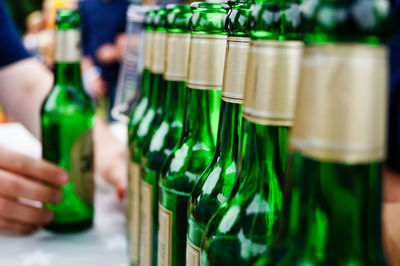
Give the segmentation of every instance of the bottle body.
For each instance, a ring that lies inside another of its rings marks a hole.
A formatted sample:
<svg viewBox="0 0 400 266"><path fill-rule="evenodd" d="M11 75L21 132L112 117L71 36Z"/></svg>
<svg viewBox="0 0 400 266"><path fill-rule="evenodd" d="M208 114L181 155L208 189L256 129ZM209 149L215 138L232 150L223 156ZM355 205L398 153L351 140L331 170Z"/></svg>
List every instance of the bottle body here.
<svg viewBox="0 0 400 266"><path fill-rule="evenodd" d="M80 64L81 54L79 45L80 41L79 18L77 11L60 10L58 14L57 43L56 51L55 84L42 106L41 112L42 130L42 158L54 163L67 170L70 175L70 182L62 188L63 196L61 202L55 205L50 204L46 206L54 211L54 221L45 227L50 230L61 232L77 231L85 229L92 225L93 217L93 199L94 193L93 174L93 146L92 129L94 121L94 105L83 89L80 72ZM73 22L68 23L67 18Z"/></svg>
<svg viewBox="0 0 400 266"><path fill-rule="evenodd" d="M250 1L233 1L229 3L231 8L225 22L225 29L228 34L222 91L222 96L219 125L219 130L217 140L216 151L212 161L196 182L193 188L189 202L188 209L188 224L187 239L186 262L186 266L196 265L200 265L200 247L205 228L210 219L227 200L232 190L237 173L239 153L239 145L242 128L242 106L248 55L250 43L250 39L247 32L247 26L250 7Z"/></svg>
<svg viewBox="0 0 400 266"><path fill-rule="evenodd" d="M186 116L184 133L177 147L167 160L159 182L160 193L159 198L159 240L158 265L185 265L187 216L187 206L191 191L195 181L205 169L212 158L215 148L220 106L221 91L226 42L226 36L223 30L223 23L226 12L219 3L198 3L203 8L196 8L190 21L191 35L189 55L189 66L187 82L188 94L188 110ZM207 34L207 28L214 30L212 34ZM205 31L197 32L198 27L205 29Z"/></svg>
<svg viewBox="0 0 400 266"><path fill-rule="evenodd" d="M166 95L163 115L160 123L155 129L150 138L144 146L142 150L142 164L143 166L141 180L141 253L140 261L141 265L157 265L158 225L158 182L160 173L166 160L178 142L183 132L184 117L186 106L186 89L185 85L189 49L190 37L188 30L188 22L191 15L190 6L184 5L176 5L172 6L167 6L167 22L166 27L167 31L166 42L164 75Z"/></svg>
<svg viewBox="0 0 400 266"><path fill-rule="evenodd" d="M253 6L250 18L250 33L251 41L249 51L242 116L244 133L242 137L241 148L236 184L226 204L222 206L207 224L201 248L201 265L253 265L269 248L276 236L283 204L283 186L286 173L287 149L287 141L293 121L298 79L300 75L300 66L303 45L299 38L298 3L292 1L278 2L274 1L266 2ZM272 21L268 16L273 16L278 18Z"/></svg>
<svg viewBox="0 0 400 266"><path fill-rule="evenodd" d="M386 265L384 257L381 236L381 177L381 163L384 157L386 119L387 83L387 51L383 43L388 12L385 1L317 1L305 16L305 38L306 45L303 58L294 126L291 134L290 145L291 151L286 195L279 235L271 250L256 265L300 265L304 263L311 265ZM332 13L341 12L346 15L341 19L335 18L328 24L320 23L318 18L323 10L328 10ZM366 14L373 14L367 30L364 23ZM356 14L352 12L363 5L368 5L368 8ZM367 12L378 9L378 5L383 7L382 12Z"/></svg>

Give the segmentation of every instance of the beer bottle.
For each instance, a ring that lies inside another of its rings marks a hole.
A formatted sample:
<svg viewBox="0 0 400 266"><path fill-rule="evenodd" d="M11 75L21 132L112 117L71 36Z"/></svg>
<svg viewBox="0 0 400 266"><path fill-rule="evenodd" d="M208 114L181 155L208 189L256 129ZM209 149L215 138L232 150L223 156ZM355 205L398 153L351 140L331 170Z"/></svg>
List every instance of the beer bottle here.
<svg viewBox="0 0 400 266"><path fill-rule="evenodd" d="M220 112L219 130L217 138L216 150L212 161L196 182L192 191L188 208L188 223L186 257L186 265L199 265L200 261L200 247L203 234L206 226L211 217L228 198L233 187L237 170L238 157L239 153L239 143L241 131L243 93L244 89L248 54L250 43L250 39L248 36L248 19L250 12L251 1L247 0L229 0L230 9L225 24L225 29L228 35L222 93L222 98Z"/></svg>
<svg viewBox="0 0 400 266"><path fill-rule="evenodd" d="M190 22L191 36L187 84L189 99L184 133L177 147L167 160L159 182L160 189L159 204L158 265L172 265L176 266L185 265L186 248L187 206L191 191L194 183L210 162L215 151L219 114L227 35L224 31L224 24L227 11L225 4L205 2L192 4L193 12Z"/></svg>
<svg viewBox="0 0 400 266"><path fill-rule="evenodd" d="M243 122L244 130L238 172L238 180L228 201L211 219L206 228L202 244L201 257L201 265L252 265L264 253L275 238L282 207L283 185L286 171L287 149L288 134L293 122L296 93L300 71L300 66L303 44L300 40L299 27L299 3L295 0L288 0L282 1L269 0L255 3L250 20L250 30L251 42L248 61L246 83L243 106Z"/></svg>
<svg viewBox="0 0 400 266"><path fill-rule="evenodd" d="M77 10L59 9L57 15L57 21L55 60L55 79L54 86L42 105L41 113L42 143L42 158L54 163L67 170L70 175L70 182L62 187L63 199L57 204L46 204L46 206L54 211L54 220L46 228L53 231L62 232L70 232L82 230L92 226L93 216L93 194L94 190L93 177L93 148L92 129L94 122L94 104L84 90L82 85L80 64L81 56L81 18Z"/></svg>
<svg viewBox="0 0 400 266"><path fill-rule="evenodd" d="M383 42L386 36L389 6L386 0L372 0L350 1L337 0L331 1L320 0L314 2L304 14L305 22L305 49L294 125L290 141L291 154L287 187L288 191L283 213L282 231L269 255L261 260L257 265L385 265L381 237L381 217L382 161L384 157L387 93L387 52ZM322 20L323 17L331 17L329 21Z"/></svg>
<svg viewBox="0 0 400 266"><path fill-rule="evenodd" d="M184 116L186 108L186 89L185 84L188 60L190 37L188 26L189 20L192 13L189 5L167 5L167 21L166 25L167 33L165 57L166 56L164 77L166 94L165 99L164 111L162 121L145 141L146 143L142 150L142 163L143 167L141 179L141 236L140 241L141 245L140 260L140 264L144 266L151 265L157 265L158 207L158 184L159 176L165 161L177 144L183 132Z"/></svg>
<svg viewBox="0 0 400 266"><path fill-rule="evenodd" d="M130 120L128 126L128 174L127 197L127 216L128 232L129 246L130 262L132 266L136 266L139 265L140 244L139 241L140 237L139 233L140 223L140 210L139 206L140 202L140 152L136 152L136 147L134 144L134 140L137 136L137 132L139 125L146 113L147 108L149 107L151 83L150 71L152 55L153 31L152 25L156 10L154 9L147 12L144 21L145 34L144 37L144 68L142 73L141 86L141 96L138 102L132 109L130 115Z"/></svg>

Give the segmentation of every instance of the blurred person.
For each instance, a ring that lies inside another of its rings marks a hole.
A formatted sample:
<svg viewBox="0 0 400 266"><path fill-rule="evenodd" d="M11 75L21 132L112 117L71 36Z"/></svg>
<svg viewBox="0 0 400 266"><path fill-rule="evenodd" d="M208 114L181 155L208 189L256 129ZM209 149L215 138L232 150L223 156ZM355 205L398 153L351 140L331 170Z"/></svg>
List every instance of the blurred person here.
<svg viewBox="0 0 400 266"><path fill-rule="evenodd" d="M41 11L35 11L33 12L27 16L26 21L27 32L26 33L23 37L23 43L26 49L32 54L36 56L40 59L42 59L42 54L40 42L40 34L43 29L44 22L43 19L43 15Z"/></svg>
<svg viewBox="0 0 400 266"><path fill-rule="evenodd" d="M98 98L103 95L107 95L108 115L110 119L110 111L113 106L116 90L116 85L121 57L123 48L125 26L126 22L126 14L129 3L127 0L84 0L79 3L79 7L82 18L82 34L83 50L85 58L82 65L84 84L94 98Z"/></svg>
<svg viewBox="0 0 400 266"><path fill-rule="evenodd" d="M389 119L389 123L388 152L385 175L384 191L384 235L386 250L388 257L388 263L392 266L400 266L400 178L400 0L391 0L392 5L394 24L393 28L395 32L389 47L390 77Z"/></svg>
<svg viewBox="0 0 400 266"><path fill-rule="evenodd" d="M61 200L62 195L60 187L68 182L68 174L62 169L57 166L42 160L38 160L22 154L0 147L0 231L23 233L30 233L53 220L53 214L51 210L30 203L24 199L32 200L41 203L56 203ZM30 56L21 43L20 37L5 8L4 0L0 0L0 65L0 102L6 113L21 123L35 136L39 139L40 131L40 111L42 103L52 87L53 75L39 60ZM118 189L124 186L125 160L124 147L111 134L105 124L96 119L94 131L95 153L95 170Z"/></svg>

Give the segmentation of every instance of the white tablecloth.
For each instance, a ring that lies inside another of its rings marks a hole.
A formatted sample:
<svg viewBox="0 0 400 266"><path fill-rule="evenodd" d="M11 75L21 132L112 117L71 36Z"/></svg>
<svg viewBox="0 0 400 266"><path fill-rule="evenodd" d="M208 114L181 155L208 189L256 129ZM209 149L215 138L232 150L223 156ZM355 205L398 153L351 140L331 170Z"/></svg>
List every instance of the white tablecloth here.
<svg viewBox="0 0 400 266"><path fill-rule="evenodd" d="M128 266L127 246L126 241L124 209L122 205L117 198L114 189L97 176L96 181L95 210L95 224L93 228L85 232L70 234L56 234L43 230L29 236L0 235L0 266ZM10 124L0 125L0 145L5 146L11 149L39 158L41 153L39 142L35 139L19 124L14 123ZM123 132L122 126L116 126L113 131Z"/></svg>

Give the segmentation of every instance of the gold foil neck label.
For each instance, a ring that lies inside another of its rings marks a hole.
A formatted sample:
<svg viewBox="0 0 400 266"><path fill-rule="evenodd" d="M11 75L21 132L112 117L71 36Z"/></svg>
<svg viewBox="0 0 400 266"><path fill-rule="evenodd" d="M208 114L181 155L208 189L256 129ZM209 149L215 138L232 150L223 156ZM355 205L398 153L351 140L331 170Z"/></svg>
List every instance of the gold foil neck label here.
<svg viewBox="0 0 400 266"><path fill-rule="evenodd" d="M384 159L385 142L387 85L387 53L386 48L361 45L335 44L337 45L314 45L306 48L303 63L297 104L295 121L290 142L292 150L297 151L305 155L319 160L336 161L347 163L360 163Z"/></svg>
<svg viewBox="0 0 400 266"><path fill-rule="evenodd" d="M189 55L190 37L190 33L167 33L166 59L165 66L165 71L164 76L165 80L178 81L185 81L187 76L188 60Z"/></svg>
<svg viewBox="0 0 400 266"><path fill-rule="evenodd" d="M171 266L171 255L172 235L172 212L164 207L159 203L159 223L158 246L158 266Z"/></svg>
<svg viewBox="0 0 400 266"><path fill-rule="evenodd" d="M130 260L132 264L137 265L139 264L140 248L139 238L140 238L139 232L140 224L140 173L141 169L140 165L134 162L130 162L128 167L128 190L129 188L128 197L129 195L128 202L129 209L128 212L128 220L129 224L128 227L130 243Z"/></svg>
<svg viewBox="0 0 400 266"><path fill-rule="evenodd" d="M81 34L80 30L72 29L70 30L58 30L56 33L56 41L55 58L56 62L61 62L72 63L81 61Z"/></svg>
<svg viewBox="0 0 400 266"><path fill-rule="evenodd" d="M165 52L166 40L166 32L153 32L152 37L152 45L151 66L151 70L153 73L162 74L164 71Z"/></svg>
<svg viewBox="0 0 400 266"><path fill-rule="evenodd" d="M249 55L243 107L243 117L250 121L258 124L280 126L291 126L293 122L296 95L300 73L300 69L303 47L302 42L298 41L252 41L250 48Z"/></svg>
<svg viewBox="0 0 400 266"><path fill-rule="evenodd" d="M226 57L224 74L222 92L221 96L224 101L233 103L237 103L241 104L243 101L243 95L245 83L248 55L250 44L250 38L244 37L229 37L227 42Z"/></svg>
<svg viewBox="0 0 400 266"><path fill-rule="evenodd" d="M187 238L186 255L186 266L200 266L200 248L195 245Z"/></svg>
<svg viewBox="0 0 400 266"><path fill-rule="evenodd" d="M193 34L191 36L189 60L187 87L194 89L213 90L221 90L222 86L225 58L227 35L215 35Z"/></svg>
<svg viewBox="0 0 400 266"><path fill-rule="evenodd" d="M140 218L141 220L141 224L140 231L141 229L140 246L140 264L143 265L148 265L148 266L152 265L152 245L153 247L152 238L153 238L152 233L153 218L152 211L152 193L153 189L152 186L145 181L141 179L141 196L140 194L141 200L141 214Z"/></svg>
<svg viewBox="0 0 400 266"><path fill-rule="evenodd" d="M145 31L144 34L144 67L148 69L152 68L151 67L152 46L153 38L153 32L151 31Z"/></svg>

